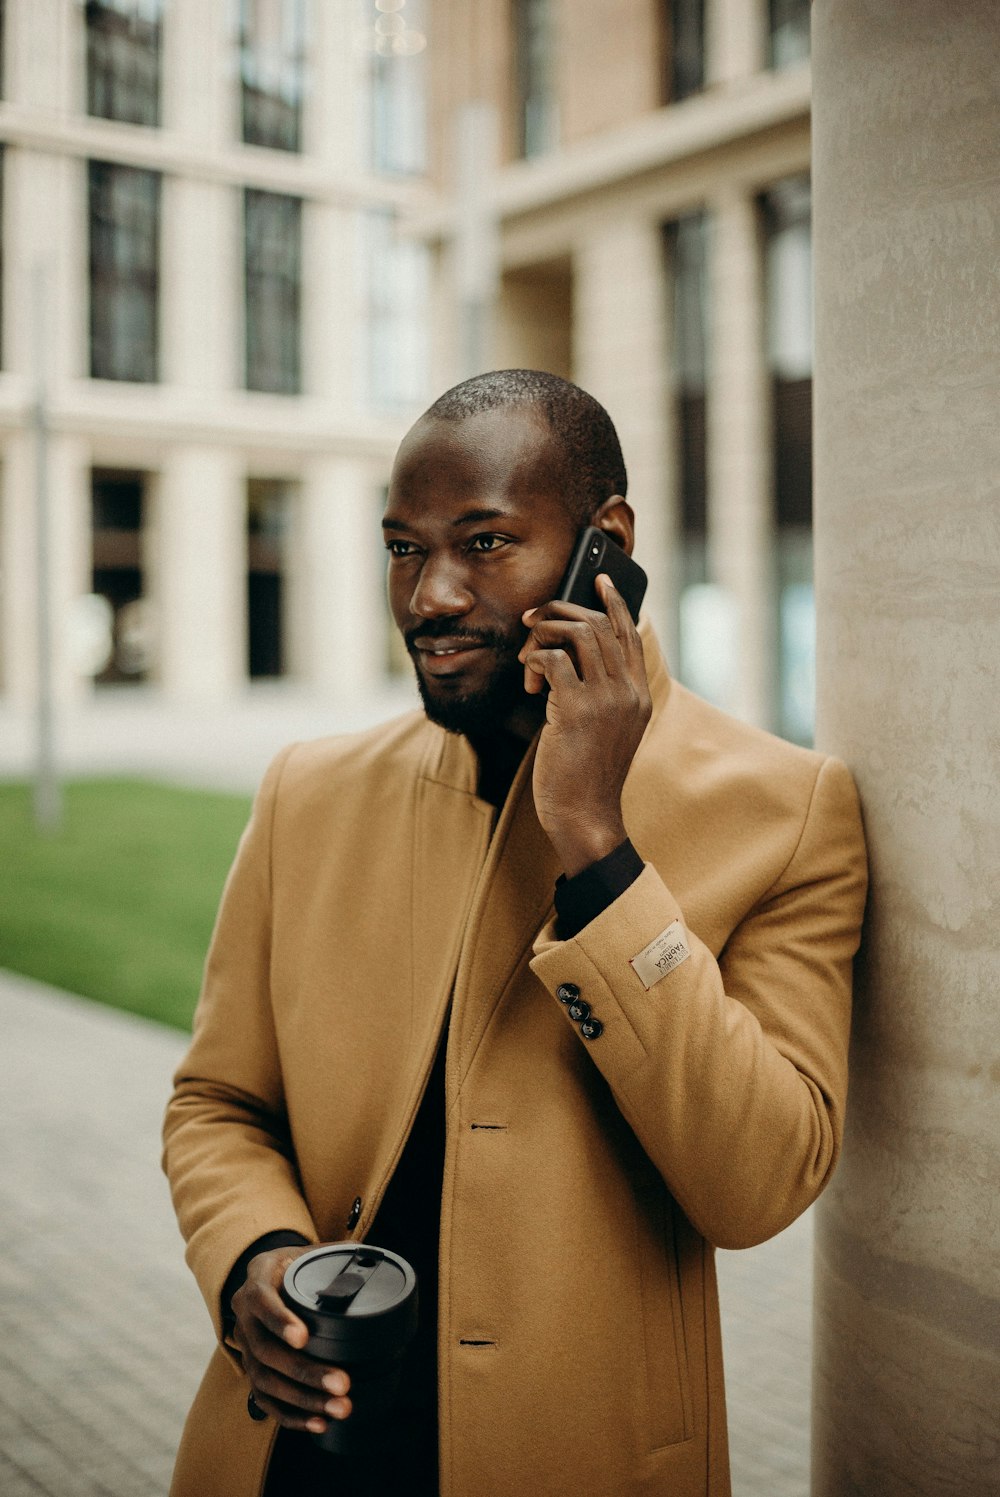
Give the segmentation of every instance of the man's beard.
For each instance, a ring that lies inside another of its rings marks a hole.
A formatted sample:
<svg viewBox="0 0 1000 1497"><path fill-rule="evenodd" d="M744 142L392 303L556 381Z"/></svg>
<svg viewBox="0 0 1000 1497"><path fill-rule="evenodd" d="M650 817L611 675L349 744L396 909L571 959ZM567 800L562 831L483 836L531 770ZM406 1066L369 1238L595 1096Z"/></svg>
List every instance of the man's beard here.
<svg viewBox="0 0 1000 1497"><path fill-rule="evenodd" d="M514 710L529 700L524 690L524 667L516 656L528 632L524 628L516 638L497 631L479 630L461 630L461 639L494 648L497 652L496 666L485 683L476 689L464 691L459 687L440 689L432 696L432 686L416 664L416 652L412 642L415 637L447 637L457 632L453 623L443 622L437 628L427 622L409 631L405 643L414 660L418 688L427 717L449 732L475 739L486 737L504 728Z"/></svg>

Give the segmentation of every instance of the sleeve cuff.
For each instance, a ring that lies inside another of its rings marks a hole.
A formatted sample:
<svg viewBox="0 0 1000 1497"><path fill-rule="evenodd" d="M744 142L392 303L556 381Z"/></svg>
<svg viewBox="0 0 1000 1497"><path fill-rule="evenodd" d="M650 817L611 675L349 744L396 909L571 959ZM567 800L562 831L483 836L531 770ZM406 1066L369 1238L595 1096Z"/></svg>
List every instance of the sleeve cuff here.
<svg viewBox="0 0 1000 1497"><path fill-rule="evenodd" d="M225 1334L229 1335L236 1322L231 1310L231 1303L233 1296L245 1281L250 1261L260 1253L282 1247L295 1246L309 1246L310 1240L294 1230L277 1230L263 1235L252 1243L237 1260L226 1280L221 1295L222 1320Z"/></svg>
<svg viewBox="0 0 1000 1497"><path fill-rule="evenodd" d="M622 895L642 873L645 864L627 837L617 848L570 879L561 876L557 882L555 896L558 940L570 940Z"/></svg>

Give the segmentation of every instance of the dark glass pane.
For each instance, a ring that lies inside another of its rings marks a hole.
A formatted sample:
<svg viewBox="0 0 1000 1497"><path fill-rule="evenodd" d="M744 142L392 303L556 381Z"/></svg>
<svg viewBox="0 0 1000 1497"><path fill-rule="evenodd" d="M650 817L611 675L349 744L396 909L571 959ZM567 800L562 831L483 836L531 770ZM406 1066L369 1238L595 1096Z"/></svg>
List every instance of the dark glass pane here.
<svg viewBox="0 0 1000 1497"><path fill-rule="evenodd" d="M775 499L775 515L779 527L794 526L807 528L811 525L812 479L811 378L788 380L776 376L772 383Z"/></svg>
<svg viewBox="0 0 1000 1497"><path fill-rule="evenodd" d="M661 0L662 29L664 38L663 51L663 102L678 102L702 90L705 85L705 0Z"/></svg>
<svg viewBox="0 0 1000 1497"><path fill-rule="evenodd" d="M251 678L281 676L284 671L282 644L282 606L283 578L279 573L249 572L248 577L248 669Z"/></svg>
<svg viewBox="0 0 1000 1497"><path fill-rule="evenodd" d="M142 508L143 478L139 472L94 470L92 477L92 506L93 526L95 531L114 530L138 532L142 526Z"/></svg>
<svg viewBox="0 0 1000 1497"><path fill-rule="evenodd" d="M769 0L769 37L770 65L774 68L788 67L806 59L810 56L810 0Z"/></svg>
<svg viewBox="0 0 1000 1497"><path fill-rule="evenodd" d="M247 488L247 543L248 667L251 678L283 675L285 670L284 639L285 549L294 485L282 479L250 479Z"/></svg>
<svg viewBox="0 0 1000 1497"><path fill-rule="evenodd" d="M136 683L146 678L149 648L148 617L144 612L144 580L142 562L143 498L145 475L133 471L93 470L91 480L92 514L92 591L106 598L110 611L112 649L109 661L93 677L99 683Z"/></svg>
<svg viewBox="0 0 1000 1497"><path fill-rule="evenodd" d="M250 390L294 394L300 392L301 244L301 199L247 188L244 196L245 214L246 386Z"/></svg>
<svg viewBox="0 0 1000 1497"><path fill-rule="evenodd" d="M811 523L812 455L811 414L812 372L812 291L810 185L807 175L778 181L762 197L765 243L767 356L772 380L774 512L778 528L793 527L808 529Z"/></svg>
<svg viewBox="0 0 1000 1497"><path fill-rule="evenodd" d="M678 449L681 522L685 538L705 537L707 525L707 452L706 425L708 252L706 215L697 212L667 226L665 234L673 281L673 382L676 393L675 429Z"/></svg>
<svg viewBox="0 0 1000 1497"><path fill-rule="evenodd" d="M682 530L686 536L704 536L707 528L707 454L706 431L706 399L703 391L698 393L682 393L679 398L677 416L677 433L680 450L680 486Z"/></svg>
<svg viewBox="0 0 1000 1497"><path fill-rule="evenodd" d="M404 11L376 15L370 66L370 131L372 163L376 171L397 174L416 174L426 170L426 45L425 0L407 0ZM387 34L380 34L379 27L386 29Z"/></svg>
<svg viewBox="0 0 1000 1497"><path fill-rule="evenodd" d="M159 222L160 174L136 168L92 161L89 165L90 269L90 373L96 378L151 382L157 379Z"/></svg>
<svg viewBox="0 0 1000 1497"><path fill-rule="evenodd" d="M240 48L242 139L247 143L294 152L301 150L304 73L305 20L303 0L240 0Z"/></svg>
<svg viewBox="0 0 1000 1497"><path fill-rule="evenodd" d="M541 154L555 146L557 135L557 117L552 78L553 65L552 15L549 0L514 0L514 36L518 149L521 156L528 157Z"/></svg>
<svg viewBox="0 0 1000 1497"><path fill-rule="evenodd" d="M85 11L87 48L87 109L89 114L104 118L151 126L159 125L160 94L161 7L157 0L88 0Z"/></svg>

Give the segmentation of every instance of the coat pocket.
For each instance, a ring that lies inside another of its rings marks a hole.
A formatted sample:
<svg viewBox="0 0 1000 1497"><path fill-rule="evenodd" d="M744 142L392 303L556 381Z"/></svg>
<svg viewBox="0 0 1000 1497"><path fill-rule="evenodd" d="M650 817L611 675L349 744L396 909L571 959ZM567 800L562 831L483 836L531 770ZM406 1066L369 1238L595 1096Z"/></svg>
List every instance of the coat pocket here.
<svg viewBox="0 0 1000 1497"><path fill-rule="evenodd" d="M637 1196L638 1259L642 1300L645 1371L647 1449L653 1451L691 1438L693 1425L689 1368L679 1282L679 1269L673 1206L663 1185L644 1187Z"/></svg>

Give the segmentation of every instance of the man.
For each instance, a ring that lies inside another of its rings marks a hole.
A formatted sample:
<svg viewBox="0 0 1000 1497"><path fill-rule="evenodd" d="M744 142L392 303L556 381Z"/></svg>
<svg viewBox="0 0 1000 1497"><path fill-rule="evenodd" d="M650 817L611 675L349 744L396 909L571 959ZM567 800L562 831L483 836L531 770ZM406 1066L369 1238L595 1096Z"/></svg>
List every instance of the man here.
<svg viewBox="0 0 1000 1497"><path fill-rule="evenodd" d="M351 1413L349 1375L302 1356L306 1330L277 1295L286 1264L317 1242L362 1237L410 1256L419 1273L424 1317L373 1488L450 1497L716 1497L729 1491L720 1334L712 1246L747 1247L784 1228L819 1194L835 1164L843 1120L851 965L864 903L865 863L856 796L844 766L731 720L671 681L649 626L637 630L609 580L599 582L604 612L553 602L579 526L593 522L631 552L634 528L619 445L607 412L576 386L535 371L504 371L472 379L439 399L401 443L384 516L392 610L415 664L424 710L365 734L290 747L268 770L223 897L189 1054L167 1114L165 1159L189 1255L221 1339L184 1432L174 1497L363 1490L366 1471L347 1471L313 1448L307 1434Z"/></svg>

